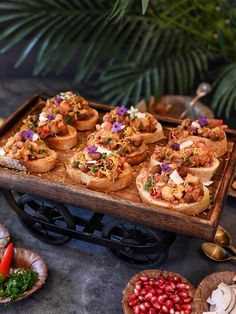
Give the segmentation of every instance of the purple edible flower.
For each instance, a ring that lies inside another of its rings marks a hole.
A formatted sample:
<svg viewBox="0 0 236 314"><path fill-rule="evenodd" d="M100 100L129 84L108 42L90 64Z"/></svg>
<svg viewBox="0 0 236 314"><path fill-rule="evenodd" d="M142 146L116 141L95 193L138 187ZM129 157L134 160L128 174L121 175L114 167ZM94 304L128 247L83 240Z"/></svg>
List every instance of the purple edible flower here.
<svg viewBox="0 0 236 314"><path fill-rule="evenodd" d="M127 108L125 106L121 106L116 108L116 113L120 116L124 116L127 112Z"/></svg>
<svg viewBox="0 0 236 314"><path fill-rule="evenodd" d="M206 117L202 116L200 116L199 121L199 123L201 126L202 127L206 126L208 123L208 121Z"/></svg>
<svg viewBox="0 0 236 314"><path fill-rule="evenodd" d="M111 131L115 133L120 131L123 127L123 124L117 121L118 122L114 122L112 126Z"/></svg>
<svg viewBox="0 0 236 314"><path fill-rule="evenodd" d="M162 163L160 167L161 167L162 171L167 172L171 171L173 169L169 166L171 165L167 162L163 163Z"/></svg>
<svg viewBox="0 0 236 314"><path fill-rule="evenodd" d="M56 97L55 100L56 103L59 104L61 103L63 99L60 97Z"/></svg>
<svg viewBox="0 0 236 314"><path fill-rule="evenodd" d="M28 139L32 141L33 139L34 133L29 129L22 131L22 134L21 132L23 139L24 137L24 140Z"/></svg>
<svg viewBox="0 0 236 314"><path fill-rule="evenodd" d="M47 119L50 120L54 120L56 116L56 114L49 114L48 116L47 114Z"/></svg>
<svg viewBox="0 0 236 314"><path fill-rule="evenodd" d="M178 143L173 143L172 145L171 143L171 148L174 150L179 151L180 149L180 144Z"/></svg>
<svg viewBox="0 0 236 314"><path fill-rule="evenodd" d="M93 145L86 148L86 149L89 154L92 154L96 152L98 148L96 145Z"/></svg>

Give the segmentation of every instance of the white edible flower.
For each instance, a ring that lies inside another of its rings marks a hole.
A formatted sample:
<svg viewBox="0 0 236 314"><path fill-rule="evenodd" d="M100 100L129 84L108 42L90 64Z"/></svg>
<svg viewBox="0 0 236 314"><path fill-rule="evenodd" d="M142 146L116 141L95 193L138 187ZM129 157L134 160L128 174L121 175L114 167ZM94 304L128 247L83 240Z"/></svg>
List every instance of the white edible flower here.
<svg viewBox="0 0 236 314"><path fill-rule="evenodd" d="M201 126L198 122L194 121L193 121L191 125L193 126L191 127L197 128L201 128Z"/></svg>
<svg viewBox="0 0 236 314"><path fill-rule="evenodd" d="M107 149L100 146L97 146L97 148L96 152L102 153L100 154L106 153L107 155L112 153L112 151Z"/></svg>
<svg viewBox="0 0 236 314"><path fill-rule="evenodd" d="M5 153L4 149L0 148L0 156L4 156L5 154Z"/></svg>
<svg viewBox="0 0 236 314"><path fill-rule="evenodd" d="M32 140L33 141L35 141L39 139L39 137L37 133L33 133Z"/></svg>
<svg viewBox="0 0 236 314"><path fill-rule="evenodd" d="M190 140L186 141L185 141L180 144L180 150L181 150L185 148L189 147L193 145L193 142Z"/></svg>
<svg viewBox="0 0 236 314"><path fill-rule="evenodd" d="M130 118L134 118L137 117L137 116L139 112L140 111L132 106L129 108L131 109L126 112L130 115Z"/></svg>
<svg viewBox="0 0 236 314"><path fill-rule="evenodd" d="M202 183L204 184L202 185L206 186L210 186L213 182L214 181L206 181Z"/></svg>
<svg viewBox="0 0 236 314"><path fill-rule="evenodd" d="M141 119L146 117L146 114L141 112L138 112L137 115L138 118L142 118Z"/></svg>
<svg viewBox="0 0 236 314"><path fill-rule="evenodd" d="M43 113L40 113L39 117L39 121L42 122L47 122L48 121L47 114L45 112L41 112Z"/></svg>

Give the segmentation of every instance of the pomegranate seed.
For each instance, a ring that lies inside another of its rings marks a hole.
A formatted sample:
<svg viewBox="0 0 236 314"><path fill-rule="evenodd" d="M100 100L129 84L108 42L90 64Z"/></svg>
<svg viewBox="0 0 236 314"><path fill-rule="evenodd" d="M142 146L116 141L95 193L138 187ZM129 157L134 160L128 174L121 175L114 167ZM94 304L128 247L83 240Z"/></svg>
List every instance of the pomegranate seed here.
<svg viewBox="0 0 236 314"><path fill-rule="evenodd" d="M152 278L150 281L149 279L149 284L150 286L154 285L155 282Z"/></svg>
<svg viewBox="0 0 236 314"><path fill-rule="evenodd" d="M173 308L169 310L169 314L175 314L176 313L174 309Z"/></svg>
<svg viewBox="0 0 236 314"><path fill-rule="evenodd" d="M173 299L173 303L175 303L175 304L180 302L180 297L176 295Z"/></svg>
<svg viewBox="0 0 236 314"><path fill-rule="evenodd" d="M145 287L149 285L149 282L147 281L143 281L144 288Z"/></svg>
<svg viewBox="0 0 236 314"><path fill-rule="evenodd" d="M190 310L186 310L185 309L184 314L191 314L193 312Z"/></svg>
<svg viewBox="0 0 236 314"><path fill-rule="evenodd" d="M175 314L182 314L178 311L175 311Z"/></svg>
<svg viewBox="0 0 236 314"><path fill-rule="evenodd" d="M146 291L147 290L143 289L140 291L140 295L145 296L146 295Z"/></svg>
<svg viewBox="0 0 236 314"><path fill-rule="evenodd" d="M142 285L140 284L136 284L135 287L137 290L142 290Z"/></svg>
<svg viewBox="0 0 236 314"><path fill-rule="evenodd" d="M189 304L183 304L182 307L183 310L191 310L192 308L193 307Z"/></svg>
<svg viewBox="0 0 236 314"><path fill-rule="evenodd" d="M153 289L151 285L149 284L145 286L146 291L151 291L151 289Z"/></svg>
<svg viewBox="0 0 236 314"><path fill-rule="evenodd" d="M175 282L179 282L180 281L180 277L178 276L173 276L173 281Z"/></svg>
<svg viewBox="0 0 236 314"><path fill-rule="evenodd" d="M158 298L155 296L154 296L149 300L153 303L155 303L156 302Z"/></svg>
<svg viewBox="0 0 236 314"><path fill-rule="evenodd" d="M173 290L171 285L166 285L165 288L166 293L167 292L171 292Z"/></svg>
<svg viewBox="0 0 236 314"><path fill-rule="evenodd" d="M147 301L151 300L151 299L153 296L154 295L150 292L148 293L144 296L145 301Z"/></svg>
<svg viewBox="0 0 236 314"><path fill-rule="evenodd" d="M163 295L159 295L157 300L158 304L162 305L164 301Z"/></svg>
<svg viewBox="0 0 236 314"><path fill-rule="evenodd" d="M135 285L139 284L137 285L142 285L144 283L140 280L137 281L136 280Z"/></svg>
<svg viewBox="0 0 236 314"><path fill-rule="evenodd" d="M177 285L177 289L183 290L184 288L185 290L185 284L183 283L178 283Z"/></svg>
<svg viewBox="0 0 236 314"><path fill-rule="evenodd" d="M151 306L150 302L145 302L144 304L147 309L151 308Z"/></svg>
<svg viewBox="0 0 236 314"><path fill-rule="evenodd" d="M129 293L128 295L129 299L133 299L137 297L136 296L134 293Z"/></svg>
<svg viewBox="0 0 236 314"><path fill-rule="evenodd" d="M188 294L184 291L180 291L179 294L180 297L183 298L187 298L188 296Z"/></svg>
<svg viewBox="0 0 236 314"><path fill-rule="evenodd" d="M164 290L166 286L166 284L160 284L159 287L160 289Z"/></svg>
<svg viewBox="0 0 236 314"><path fill-rule="evenodd" d="M140 295L139 297L138 295L138 300L142 302L143 300L144 302L144 297Z"/></svg>
<svg viewBox="0 0 236 314"><path fill-rule="evenodd" d="M189 305L192 301L193 300L192 297L188 297L184 299L183 302L185 303L189 303Z"/></svg>
<svg viewBox="0 0 236 314"><path fill-rule="evenodd" d="M139 296L139 290L135 288L134 290L134 294L137 296Z"/></svg>
<svg viewBox="0 0 236 314"><path fill-rule="evenodd" d="M171 282L170 285L172 288L173 291L174 289L175 291L176 287L175 283Z"/></svg>
<svg viewBox="0 0 236 314"><path fill-rule="evenodd" d="M156 289L156 294L158 295L162 295L163 294L163 290L161 289Z"/></svg>
<svg viewBox="0 0 236 314"><path fill-rule="evenodd" d="M172 309L173 307L173 302L172 301L168 299L167 301L166 299L165 305L169 308L167 309Z"/></svg>
<svg viewBox="0 0 236 314"><path fill-rule="evenodd" d="M181 309L182 309L180 304L175 304L175 308L177 311L181 311Z"/></svg>
<svg viewBox="0 0 236 314"><path fill-rule="evenodd" d="M156 295L156 291L153 287L150 291L153 295ZM162 292L163 294L163 291Z"/></svg>
<svg viewBox="0 0 236 314"><path fill-rule="evenodd" d="M154 303L153 306L155 309L160 310L161 309L161 305L157 303Z"/></svg>
<svg viewBox="0 0 236 314"><path fill-rule="evenodd" d="M148 281L149 277L148 279L148 276L142 276L141 275L140 280L144 281Z"/></svg>
<svg viewBox="0 0 236 314"><path fill-rule="evenodd" d="M156 314L156 312L154 308L150 308L148 314Z"/></svg>
<svg viewBox="0 0 236 314"><path fill-rule="evenodd" d="M169 313L169 310L164 304L161 309L164 313Z"/></svg>
<svg viewBox="0 0 236 314"><path fill-rule="evenodd" d="M146 312L146 308L144 304L143 303L139 305L141 311L145 313Z"/></svg>
<svg viewBox="0 0 236 314"><path fill-rule="evenodd" d="M185 289L188 290L190 289L190 286L187 282L185 285Z"/></svg>
<svg viewBox="0 0 236 314"><path fill-rule="evenodd" d="M167 281L168 281L172 282L173 280L173 276L167 276Z"/></svg>
<svg viewBox="0 0 236 314"><path fill-rule="evenodd" d="M138 304L137 306L136 306L133 308L134 314L140 314L141 312L141 310Z"/></svg>
<svg viewBox="0 0 236 314"><path fill-rule="evenodd" d="M128 304L129 304L129 306L133 308L135 306L138 304L138 300L134 299L130 300Z"/></svg>

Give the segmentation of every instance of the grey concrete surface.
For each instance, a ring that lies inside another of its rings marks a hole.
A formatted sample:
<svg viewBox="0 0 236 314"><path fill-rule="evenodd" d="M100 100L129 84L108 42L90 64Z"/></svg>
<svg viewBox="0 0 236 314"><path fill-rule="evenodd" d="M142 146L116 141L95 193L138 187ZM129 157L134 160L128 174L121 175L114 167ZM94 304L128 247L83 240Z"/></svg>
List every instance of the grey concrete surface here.
<svg viewBox="0 0 236 314"><path fill-rule="evenodd" d="M24 247L35 251L45 258L49 271L49 275L45 285L37 292L30 297L7 308L0 305L0 313L15 314L21 313L30 314L122 314L121 300L122 296L122 290L131 277L139 270L127 266L111 255L102 247L76 240L72 240L66 244L58 246L50 245L40 241L27 232L20 223L15 213L6 202L0 192L0 220L8 226L11 236L17 247ZM187 277L192 284L197 285L207 274L217 271L232 270L236 271L236 266L235 262L216 263L209 260L202 254L200 248L203 241L199 239L179 235L170 249L169 257L163 265L158 268L178 272ZM37 91L41 90L53 93L71 87L71 82L56 81L24 80L10 80L0 81L0 116L5 117L15 110L17 106ZM230 231L234 242L236 245L236 199L229 198L224 208L220 223Z"/></svg>

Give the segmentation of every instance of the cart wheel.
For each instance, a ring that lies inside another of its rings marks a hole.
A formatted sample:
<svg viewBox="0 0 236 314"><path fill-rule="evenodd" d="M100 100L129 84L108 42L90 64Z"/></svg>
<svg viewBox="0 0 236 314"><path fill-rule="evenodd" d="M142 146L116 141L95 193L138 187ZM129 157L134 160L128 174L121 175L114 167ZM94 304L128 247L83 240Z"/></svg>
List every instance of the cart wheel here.
<svg viewBox="0 0 236 314"><path fill-rule="evenodd" d="M24 194L18 199L17 203L24 212L31 216L43 221L48 222L61 227L69 228L75 230L76 227L72 217L67 209L64 205L47 200L42 199L28 194ZM40 223L33 223L29 221L24 219L19 215L18 216L20 221L26 229L28 231L36 237L41 240L47 243L56 244L62 244L70 240L69 236L64 235L48 230Z"/></svg>
<svg viewBox="0 0 236 314"><path fill-rule="evenodd" d="M169 238L169 243L165 250L158 250L158 252L146 253L137 252L136 250L131 248L127 246L124 250L108 249L108 251L125 263L136 268L151 268L160 265L165 261L168 256L168 249L174 240L175 236L171 234L173 239L170 242L170 233L168 233L159 229L155 229L147 226L139 225L127 221L119 220L112 220L106 224L103 229L103 237L119 243L130 244L138 246L157 246L164 242L167 234Z"/></svg>

